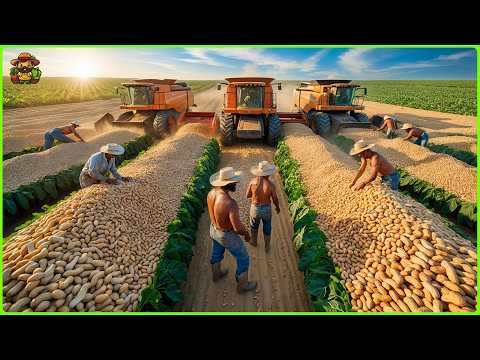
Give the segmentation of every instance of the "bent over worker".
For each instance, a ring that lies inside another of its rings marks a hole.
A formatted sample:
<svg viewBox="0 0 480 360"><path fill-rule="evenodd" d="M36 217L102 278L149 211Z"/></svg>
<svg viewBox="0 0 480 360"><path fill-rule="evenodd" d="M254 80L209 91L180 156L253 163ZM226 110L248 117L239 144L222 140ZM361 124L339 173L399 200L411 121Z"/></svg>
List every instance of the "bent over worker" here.
<svg viewBox="0 0 480 360"><path fill-rule="evenodd" d="M377 131L381 131L385 128L387 128L387 130L386 134L388 139L393 139L395 135L395 129L397 128L396 123L396 118L393 117L388 115L384 115L384 121L381 127L376 130Z"/></svg>
<svg viewBox="0 0 480 360"><path fill-rule="evenodd" d="M414 144L424 147L426 146L429 140L429 136L427 132L419 128L414 127L412 124L407 123L403 125L401 129L406 131L407 132L407 136L401 140L408 141L411 137L415 137L418 139L414 141Z"/></svg>
<svg viewBox="0 0 480 360"><path fill-rule="evenodd" d="M79 120L74 120L68 125L62 126L64 127L54 128L46 132L44 136L44 151L52 147L55 140L65 143L71 143L75 141L67 136L66 135L72 134L78 138L82 143L86 141L77 133L76 128L80 126Z"/></svg>
<svg viewBox="0 0 480 360"><path fill-rule="evenodd" d="M267 253L270 248L270 243L272 227L272 218L271 201L275 204L277 214L280 213L279 203L276 192L275 186L269 178L276 170L276 167L266 161L262 161L255 166L249 171L256 177L252 179L247 188L247 198L251 198L252 200L250 211L251 245L256 246L257 244L258 231L261 221L263 224L263 231L265 243L265 249Z"/></svg>
<svg viewBox="0 0 480 360"><path fill-rule="evenodd" d="M100 148L100 152L95 153L88 159L83 168L80 175L80 186L83 188L99 183L116 184L120 181L130 181L131 177L122 177L117 171L115 164L115 156L124 154L124 148L120 145L111 143L105 145ZM113 179L105 175L109 171L114 177Z"/></svg>
<svg viewBox="0 0 480 360"><path fill-rule="evenodd" d="M350 153L351 156L360 155L361 161L361 165L359 171L350 185L350 189L354 186L356 182L364 173L368 162L370 162L371 174L367 180L356 187L355 190L361 190L368 184L372 182L380 175L382 183L389 183L392 190L398 190L400 181L400 175L396 169L382 156L376 152L371 150L374 144L368 144L363 140L359 140L354 145Z"/></svg>
<svg viewBox="0 0 480 360"><path fill-rule="evenodd" d="M212 239L212 250L210 263L212 267L213 281L217 281L228 274L228 270L221 270L221 263L226 248L236 260L237 265L235 277L237 281L237 291L240 293L256 289L257 283L248 281L248 271L250 263L249 255L240 235L244 236L246 242L250 242L250 235L247 229L242 223L240 219L239 208L235 200L229 195L236 190L236 184L241 180L241 171L236 171L231 167L227 167L214 174L210 178L210 182L213 188L209 193L207 197L207 202L209 214L211 222L210 231L210 236Z"/></svg>

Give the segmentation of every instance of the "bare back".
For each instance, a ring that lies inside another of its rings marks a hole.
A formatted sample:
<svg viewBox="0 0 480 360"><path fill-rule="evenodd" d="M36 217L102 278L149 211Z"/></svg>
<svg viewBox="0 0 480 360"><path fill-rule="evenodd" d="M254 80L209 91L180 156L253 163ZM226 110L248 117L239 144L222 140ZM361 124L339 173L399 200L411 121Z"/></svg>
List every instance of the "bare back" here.
<svg viewBox="0 0 480 360"><path fill-rule="evenodd" d="M275 187L273 183L267 178L261 177L256 177L250 182L249 187L249 194L251 190L252 203L255 205L269 205L271 202L272 195L275 191Z"/></svg>
<svg viewBox="0 0 480 360"><path fill-rule="evenodd" d="M386 127L389 129L394 129L395 127L394 121L391 119L389 118L385 120L386 122Z"/></svg>
<svg viewBox="0 0 480 360"><path fill-rule="evenodd" d="M75 131L73 127L74 126L68 125L64 125L66 126L59 127L59 128L64 135L68 135L76 132Z"/></svg>
<svg viewBox="0 0 480 360"><path fill-rule="evenodd" d="M234 228L230 218L232 212L237 211L238 213L238 207L235 201L222 191L215 188L209 192L207 198L207 202L210 219L215 228L219 230L231 230Z"/></svg>
<svg viewBox="0 0 480 360"><path fill-rule="evenodd" d="M418 128L412 128L409 133L409 135L410 135L417 138L421 137L424 132L424 131Z"/></svg>
<svg viewBox="0 0 480 360"><path fill-rule="evenodd" d="M395 168L381 155L377 153L372 151L374 155L369 159L370 166L373 168L377 167L378 169L378 173L380 176L384 176L392 174L395 170Z"/></svg>

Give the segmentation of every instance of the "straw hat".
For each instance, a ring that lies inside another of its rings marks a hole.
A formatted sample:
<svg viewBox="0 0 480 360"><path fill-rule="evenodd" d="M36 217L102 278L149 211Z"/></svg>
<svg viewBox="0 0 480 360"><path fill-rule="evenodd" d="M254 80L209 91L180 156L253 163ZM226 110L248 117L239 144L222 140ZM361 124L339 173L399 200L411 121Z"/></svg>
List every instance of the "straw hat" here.
<svg viewBox="0 0 480 360"><path fill-rule="evenodd" d="M268 161L262 161L257 164L257 166L253 166L250 170L253 175L258 176L268 176L272 175L275 171L276 170L276 166L272 164L268 163Z"/></svg>
<svg viewBox="0 0 480 360"><path fill-rule="evenodd" d="M112 143L110 143L101 147L100 150L101 152L110 154L115 155L122 155L124 152L125 151L123 147L120 145Z"/></svg>
<svg viewBox="0 0 480 360"><path fill-rule="evenodd" d="M75 120L71 121L71 124L76 126L79 127L80 125L80 120L76 119L78 120Z"/></svg>
<svg viewBox="0 0 480 360"><path fill-rule="evenodd" d="M396 120L396 117L388 115L386 115L382 118L385 120L389 119Z"/></svg>
<svg viewBox="0 0 480 360"><path fill-rule="evenodd" d="M409 123L405 123L401 128L403 130L407 130L413 128L413 125Z"/></svg>
<svg viewBox="0 0 480 360"><path fill-rule="evenodd" d="M242 172L240 171L236 171L231 167L227 167L223 168L218 172L214 174L210 177L210 182L212 186L224 186L231 183L235 183L240 181L241 179Z"/></svg>
<svg viewBox="0 0 480 360"><path fill-rule="evenodd" d="M350 155L356 155L375 146L375 144L367 144L364 140L360 140L356 142L355 143L353 147L350 152Z"/></svg>

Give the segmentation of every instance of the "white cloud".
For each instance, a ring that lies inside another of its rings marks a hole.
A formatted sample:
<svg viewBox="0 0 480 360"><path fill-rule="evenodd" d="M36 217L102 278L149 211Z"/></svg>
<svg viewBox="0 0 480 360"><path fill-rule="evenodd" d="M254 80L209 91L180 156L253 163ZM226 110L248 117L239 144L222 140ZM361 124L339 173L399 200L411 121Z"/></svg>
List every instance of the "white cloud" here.
<svg viewBox="0 0 480 360"><path fill-rule="evenodd" d="M475 50L466 50L468 51L463 51L447 55L440 55L437 59L437 60L448 61L453 61L458 60L463 58L475 56Z"/></svg>
<svg viewBox="0 0 480 360"><path fill-rule="evenodd" d="M345 52L339 56L339 65L346 69L348 71L356 75L360 75L366 71L371 67L371 61L365 59L365 55L370 53L375 49L367 48L354 48L356 49L351 49Z"/></svg>
<svg viewBox="0 0 480 360"><path fill-rule="evenodd" d="M176 66L175 65L163 62L149 61L140 61L143 63L148 64L165 68L171 70L176 70Z"/></svg>
<svg viewBox="0 0 480 360"><path fill-rule="evenodd" d="M211 57L207 55L210 49L202 48L185 48L184 51L186 51L189 55L193 56L193 59L189 58L180 58L177 60L184 61L194 63L203 63L212 66L225 66L225 64L223 64L217 61Z"/></svg>

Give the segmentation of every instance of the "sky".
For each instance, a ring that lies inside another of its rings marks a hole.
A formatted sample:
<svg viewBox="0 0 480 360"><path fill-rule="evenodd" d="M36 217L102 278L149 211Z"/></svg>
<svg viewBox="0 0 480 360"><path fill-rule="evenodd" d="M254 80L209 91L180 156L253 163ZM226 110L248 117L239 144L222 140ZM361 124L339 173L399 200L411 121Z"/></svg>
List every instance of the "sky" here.
<svg viewBox="0 0 480 360"><path fill-rule="evenodd" d="M26 51L31 53L39 59L43 77L73 76L78 77L150 78L170 78L190 80L216 80L231 76L267 76L285 80L336 79L368 80L421 79L476 79L476 69L477 55L475 49L423 48L325 48L198 48L21 48L3 48L3 75L8 76L11 67L10 60L16 58L20 52Z"/></svg>

